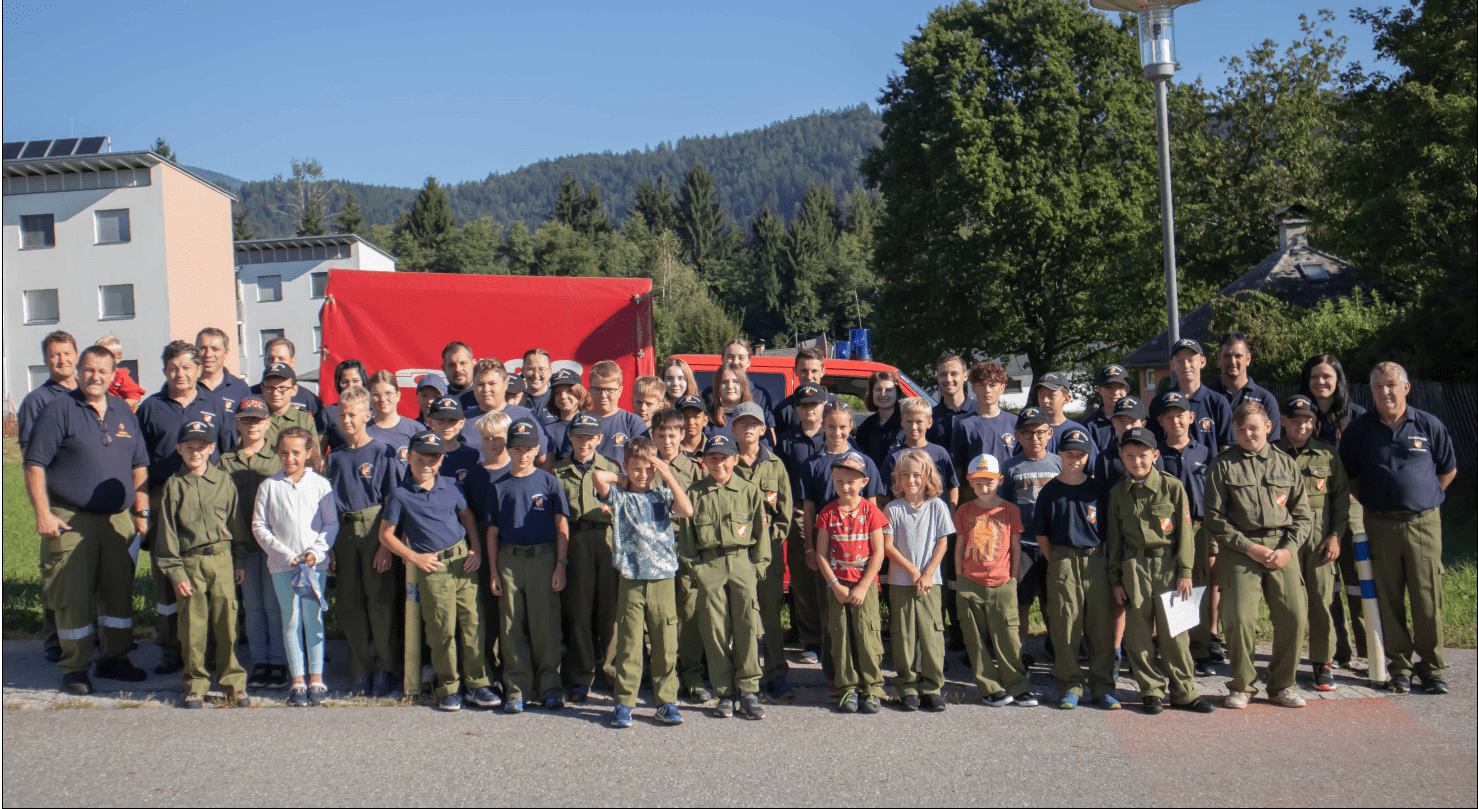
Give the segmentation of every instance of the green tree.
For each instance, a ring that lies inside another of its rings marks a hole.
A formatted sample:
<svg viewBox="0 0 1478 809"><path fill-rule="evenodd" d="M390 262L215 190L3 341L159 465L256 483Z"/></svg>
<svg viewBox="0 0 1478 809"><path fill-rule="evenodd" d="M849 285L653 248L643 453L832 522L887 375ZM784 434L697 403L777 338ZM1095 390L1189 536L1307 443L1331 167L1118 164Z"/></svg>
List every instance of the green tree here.
<svg viewBox="0 0 1478 809"><path fill-rule="evenodd" d="M163 137L158 137L151 150L160 156L177 164L179 163L179 156L168 144Z"/></svg>
<svg viewBox="0 0 1478 809"><path fill-rule="evenodd" d="M514 223L499 251L499 256L509 275L528 275L534 272L537 258L534 240L524 222L520 220Z"/></svg>
<svg viewBox="0 0 1478 809"><path fill-rule="evenodd" d="M401 221L397 231L405 234L419 246L425 249L432 249L438 237L457 226L456 220L451 213L449 201L445 192L434 177L428 177L407 215Z"/></svg>
<svg viewBox="0 0 1478 809"><path fill-rule="evenodd" d="M255 233L249 221L243 206L237 201L232 201L233 241L250 240L256 238Z"/></svg>
<svg viewBox="0 0 1478 809"><path fill-rule="evenodd" d="M1025 354L1037 373L1071 363L1100 342L1127 345L1151 332L1163 297L1153 280L1159 231L1151 88L1142 75L1131 19L1123 17L1116 24L1069 0L1000 0L983 5L967 2L933 11L926 26L903 46L903 73L892 75L883 91L883 143L862 162L862 172L888 202L874 233L877 270L890 316L879 324L887 355L910 370L925 370L944 348L968 356Z"/></svg>
<svg viewBox="0 0 1478 809"><path fill-rule="evenodd" d="M317 199L309 197L301 215L296 236L313 236L324 235L328 232L324 222L322 203Z"/></svg>
<svg viewBox="0 0 1478 809"><path fill-rule="evenodd" d="M292 174L285 182L281 173L275 176L272 183L281 201L273 206L273 212L288 217L292 224L293 232L298 236L321 235L327 232L323 221L328 199L337 191L337 183L324 180L324 172L320 162L313 158L290 161Z"/></svg>
<svg viewBox="0 0 1478 809"><path fill-rule="evenodd" d="M786 296L783 285L786 274L787 235L784 220L766 204L752 223L746 245L751 269L751 300L745 308L746 316L743 326L748 334L771 337L779 345L787 335L783 312L783 301Z"/></svg>
<svg viewBox="0 0 1478 809"><path fill-rule="evenodd" d="M548 219L565 224L575 231L588 237L614 230L600 196L598 187L593 183L584 191L571 174L566 172L559 185L556 200Z"/></svg>
<svg viewBox="0 0 1478 809"><path fill-rule="evenodd" d="M1409 371L1422 377L1447 380L1472 380L1478 351L1478 326L1475 322L1475 241L1478 237L1478 105L1474 105L1478 66L1474 4L1460 0L1427 0L1400 10L1356 11L1354 16L1374 29L1376 52L1400 65L1397 76L1365 75L1357 65L1347 78L1356 89L1344 111L1348 145L1339 154L1334 179L1351 208L1338 224L1337 248L1372 278L1388 286L1418 314L1384 337L1393 356L1406 354ZM1443 350L1431 350L1433 335L1440 335Z"/></svg>
<svg viewBox="0 0 1478 809"><path fill-rule="evenodd" d="M644 254L653 283L655 348L659 357L679 353L718 353L727 341L741 335L738 326L722 307L711 298L705 285L691 266L681 260L682 244L672 231L661 231L645 245Z"/></svg>
<svg viewBox="0 0 1478 809"><path fill-rule="evenodd" d="M1289 382L1298 381L1304 360L1316 354L1329 353L1338 356L1352 379L1363 378L1376 363L1386 359L1396 359L1404 364L1414 358L1411 352L1397 350L1393 356L1387 337L1410 317L1410 312L1378 296L1357 290L1351 297L1323 302L1311 310L1263 292L1247 291L1214 300L1210 333L1241 332L1252 336L1259 378Z"/></svg>
<svg viewBox="0 0 1478 809"><path fill-rule="evenodd" d="M655 232L666 230L677 231L676 205L672 187L666 184L665 175L659 174L655 185L649 184L645 179L638 183L633 211L640 214L644 219L648 228Z"/></svg>
<svg viewBox="0 0 1478 809"><path fill-rule="evenodd" d="M785 333L808 335L831 332L833 318L829 306L829 287L836 258L837 241L841 231L841 211L831 191L813 184L808 186L789 234L787 254L785 286L787 293L783 309Z"/></svg>
<svg viewBox="0 0 1478 809"><path fill-rule="evenodd" d="M335 227L338 232L344 234L358 234L364 229L365 221L353 190L347 192L342 206L334 218Z"/></svg>
<svg viewBox="0 0 1478 809"><path fill-rule="evenodd" d="M705 261L719 253L730 228L729 218L720 203L715 177L700 163L696 163L687 172L678 194L676 217L676 230L689 260L701 270Z"/></svg>

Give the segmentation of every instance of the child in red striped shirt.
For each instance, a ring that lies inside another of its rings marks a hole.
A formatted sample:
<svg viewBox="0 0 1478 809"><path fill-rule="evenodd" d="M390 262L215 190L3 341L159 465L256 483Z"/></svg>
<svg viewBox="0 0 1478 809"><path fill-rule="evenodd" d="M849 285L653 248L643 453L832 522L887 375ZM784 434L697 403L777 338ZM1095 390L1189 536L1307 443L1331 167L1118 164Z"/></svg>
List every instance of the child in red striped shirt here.
<svg viewBox="0 0 1478 809"><path fill-rule="evenodd" d="M867 463L858 452L846 452L836 457L831 464L831 476L837 499L823 508L815 519L817 559L820 577L835 600L828 605L828 630L835 667L835 685L841 692L839 712L877 714L880 710L884 684L881 669L882 648L876 579L884 558L882 532L889 522L880 509L861 495L869 483Z"/></svg>

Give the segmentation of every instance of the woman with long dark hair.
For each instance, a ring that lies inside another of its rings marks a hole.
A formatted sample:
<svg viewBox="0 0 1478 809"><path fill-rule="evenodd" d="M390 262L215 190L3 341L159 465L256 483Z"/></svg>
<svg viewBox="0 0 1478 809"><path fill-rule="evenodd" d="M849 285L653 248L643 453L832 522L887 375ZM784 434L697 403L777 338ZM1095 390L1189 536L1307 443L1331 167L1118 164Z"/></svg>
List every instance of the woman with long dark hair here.
<svg viewBox="0 0 1478 809"><path fill-rule="evenodd" d="M1336 445L1349 421L1365 412L1364 408L1352 402L1344 369L1337 358L1327 353L1310 357L1303 364L1300 381L1300 391L1312 399L1318 412L1318 438Z"/></svg>

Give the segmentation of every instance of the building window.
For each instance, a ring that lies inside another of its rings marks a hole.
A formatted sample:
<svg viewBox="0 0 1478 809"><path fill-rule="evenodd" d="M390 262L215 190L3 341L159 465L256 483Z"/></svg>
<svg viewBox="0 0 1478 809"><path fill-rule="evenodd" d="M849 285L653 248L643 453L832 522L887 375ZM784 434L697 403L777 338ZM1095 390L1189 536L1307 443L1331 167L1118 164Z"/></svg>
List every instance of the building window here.
<svg viewBox="0 0 1478 809"><path fill-rule="evenodd" d="M316 272L311 274L312 290L312 298L319 299L326 297L326 293L328 284L328 272Z"/></svg>
<svg viewBox="0 0 1478 809"><path fill-rule="evenodd" d="M59 302L57 289L43 289L41 290L28 290L24 292L25 324L53 324L59 322Z"/></svg>
<svg viewBox="0 0 1478 809"><path fill-rule="evenodd" d="M134 288L132 284L99 286L100 318L104 320L133 318L135 314L134 295Z"/></svg>
<svg viewBox="0 0 1478 809"><path fill-rule="evenodd" d="M260 331L260 352L263 357L266 357L265 348L272 340L281 339L285 337L285 329L264 329Z"/></svg>
<svg viewBox="0 0 1478 809"><path fill-rule="evenodd" d="M270 302L282 300L282 284L281 275L262 275L257 278L258 302Z"/></svg>
<svg viewBox="0 0 1478 809"><path fill-rule="evenodd" d="M54 223L54 214L42 214L38 215L20 215L21 249L36 249L51 248L55 246Z"/></svg>
<svg viewBox="0 0 1478 809"><path fill-rule="evenodd" d="M117 363L117 368L122 369L126 369L135 383L139 382L138 360L123 360Z"/></svg>
<svg viewBox="0 0 1478 809"><path fill-rule="evenodd" d="M49 368L45 365L33 365L28 367L28 371L30 390L34 390L46 382L50 377Z"/></svg>
<svg viewBox="0 0 1478 809"><path fill-rule="evenodd" d="M129 209L116 209L95 211L95 224L96 244L110 244L127 243L131 241L131 235Z"/></svg>
<svg viewBox="0 0 1478 809"><path fill-rule="evenodd" d="M313 329L313 350L316 352L322 352L322 328L316 325Z"/></svg>

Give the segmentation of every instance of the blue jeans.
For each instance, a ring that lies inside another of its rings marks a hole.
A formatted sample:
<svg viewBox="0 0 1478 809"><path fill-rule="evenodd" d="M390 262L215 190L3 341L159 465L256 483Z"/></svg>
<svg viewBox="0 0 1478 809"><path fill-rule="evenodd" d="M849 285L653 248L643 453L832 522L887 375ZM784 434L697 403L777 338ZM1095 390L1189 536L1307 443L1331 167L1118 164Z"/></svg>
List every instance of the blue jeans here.
<svg viewBox="0 0 1478 809"><path fill-rule="evenodd" d="M265 553L249 553L245 563L245 576L242 584L243 606L250 657L254 665L287 665L283 645L281 608L276 596L271 573L267 569Z"/></svg>
<svg viewBox="0 0 1478 809"><path fill-rule="evenodd" d="M323 670L323 655L324 631L321 608L315 600L302 598L295 593L292 586L293 570L272 574L272 579L282 618L282 632L289 671L292 677L303 677L305 673L305 651L307 674L321 674ZM321 592L325 584L326 571L315 571L314 575Z"/></svg>

